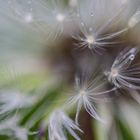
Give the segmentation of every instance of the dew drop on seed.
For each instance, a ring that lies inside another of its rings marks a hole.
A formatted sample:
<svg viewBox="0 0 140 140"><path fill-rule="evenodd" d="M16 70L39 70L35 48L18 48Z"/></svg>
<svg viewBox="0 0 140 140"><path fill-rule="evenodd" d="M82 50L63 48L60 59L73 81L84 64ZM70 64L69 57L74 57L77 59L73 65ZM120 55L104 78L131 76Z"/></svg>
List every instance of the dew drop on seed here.
<svg viewBox="0 0 140 140"><path fill-rule="evenodd" d="M135 56L133 55L134 54L130 55L129 59L132 60L134 60Z"/></svg>

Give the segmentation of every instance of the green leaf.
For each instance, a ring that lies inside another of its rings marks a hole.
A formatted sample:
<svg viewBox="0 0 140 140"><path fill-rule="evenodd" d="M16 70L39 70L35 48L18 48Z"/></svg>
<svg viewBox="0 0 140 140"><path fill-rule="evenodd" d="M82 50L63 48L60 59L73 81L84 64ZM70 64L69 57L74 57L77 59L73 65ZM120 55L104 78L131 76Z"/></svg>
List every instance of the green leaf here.
<svg viewBox="0 0 140 140"><path fill-rule="evenodd" d="M61 99L62 99L61 92L62 94L62 87L60 86L61 87L56 87L53 89L48 90L45 95L41 98L39 102L32 107L29 112L25 115L21 121L21 125L23 125L27 128L29 128L29 129L33 127L40 121L45 117L45 119L47 115L48 117L50 113L56 108L58 108L58 104ZM56 102L57 100L58 102Z"/></svg>

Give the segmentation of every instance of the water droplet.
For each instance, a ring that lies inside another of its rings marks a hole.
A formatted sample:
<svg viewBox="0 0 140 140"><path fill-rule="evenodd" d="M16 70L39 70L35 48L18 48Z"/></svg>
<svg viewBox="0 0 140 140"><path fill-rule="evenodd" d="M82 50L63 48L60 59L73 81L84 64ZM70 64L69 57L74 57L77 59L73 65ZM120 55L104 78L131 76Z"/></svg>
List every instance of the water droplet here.
<svg viewBox="0 0 140 140"><path fill-rule="evenodd" d="M131 54L129 58L130 60L134 60L135 56L134 54Z"/></svg>

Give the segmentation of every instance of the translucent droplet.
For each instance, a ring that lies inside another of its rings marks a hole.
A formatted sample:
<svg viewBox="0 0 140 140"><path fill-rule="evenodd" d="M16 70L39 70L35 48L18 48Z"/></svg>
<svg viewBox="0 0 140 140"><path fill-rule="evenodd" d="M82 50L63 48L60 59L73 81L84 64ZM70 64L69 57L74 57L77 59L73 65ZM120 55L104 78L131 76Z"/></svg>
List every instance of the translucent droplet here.
<svg viewBox="0 0 140 140"><path fill-rule="evenodd" d="M129 59L132 60L134 60L135 56L133 53L132 55L130 55Z"/></svg>

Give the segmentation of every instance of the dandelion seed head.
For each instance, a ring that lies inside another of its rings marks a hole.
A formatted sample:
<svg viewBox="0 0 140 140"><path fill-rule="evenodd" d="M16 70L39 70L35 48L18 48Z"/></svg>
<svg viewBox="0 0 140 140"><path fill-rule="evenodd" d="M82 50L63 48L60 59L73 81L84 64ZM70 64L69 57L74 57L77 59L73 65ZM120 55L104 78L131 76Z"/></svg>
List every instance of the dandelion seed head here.
<svg viewBox="0 0 140 140"><path fill-rule="evenodd" d="M116 30L119 28L114 28L119 22L123 16L121 16L125 8L120 6L122 4L123 5L128 3L128 0L119 0L119 1L120 5L117 4L118 0L111 0L113 1L105 0L82 0L85 2L79 1L79 3L83 3L80 10L77 8L79 12L76 18L81 19L77 24L81 23L78 30L81 34L80 35L75 32L77 36L78 43L81 48L88 48L91 50L93 49L97 52L105 51L105 47L111 46L115 48L114 41L119 40L119 36L127 30L127 29ZM71 13L71 9L67 10L66 4L61 4L62 0L35 0L34 4L27 0L29 5L27 6L19 2L16 2L17 0L13 0L13 2L16 1L15 7L18 6L17 10L17 17L19 17L21 22L30 23L34 23L29 25L38 26L42 32L49 32L48 38L53 36L53 40L63 33L62 37L69 34L68 39L73 42L71 38L71 33L68 33L71 26L69 21L73 20ZM108 93L114 91L114 89L106 90L109 87L107 82L97 74L97 78L90 77L90 81L86 76L78 79L77 82L76 88L74 91L74 96L70 99L71 104L76 103L76 120L75 118L77 124L78 115L82 106L85 109L89 115L98 120L102 121L99 116L96 109L96 105L94 101L99 101L106 97ZM115 86L119 87L128 86L126 87L137 89L140 82L140 78L135 74L138 73L137 68L129 69L132 62L135 58L136 54L136 47L128 51L117 57L109 72L106 75L110 77L108 78ZM70 133L76 140L81 140L76 133L76 131L82 131L64 111L60 109L55 111L51 109L52 113L49 119L46 118L48 122L49 140L68 140L66 133ZM6 113L10 111L31 105L34 101L33 99L20 94L21 93L12 93L10 89L9 94L0 94L0 113ZM4 128L9 128L13 130L17 138L21 140L27 140L27 130L23 128L20 128L17 124L13 124L13 121L8 124L7 120L7 124L1 125L0 123L0 130ZM38 110L31 109L28 119L27 125L31 123L40 119L38 114L45 104L47 100L42 100L38 102L41 106L35 109ZM138 12L129 20L127 27L133 28L140 20ZM77 0L71 0L71 6L74 7L77 5ZM44 129L40 131L40 135L44 136ZM71 63L71 58L69 56L67 60ZM66 54L64 48L64 55L67 55L67 47L66 49ZM85 66L83 62L81 62L86 69L90 69ZM22 37L16 40L24 40ZM72 26L74 26L75 19L72 23ZM33 4L36 7L29 7ZM66 56L62 57L60 55L60 59L62 59ZM109 4L109 8L105 7ZM26 121L26 117L22 119ZM60 51L56 51L56 53L61 51L60 47ZM35 86L36 82L32 84ZM60 63L57 64L61 67ZM40 40L40 44L47 46L42 44ZM34 118L32 120L32 115ZM45 43L49 41L45 41Z"/></svg>

